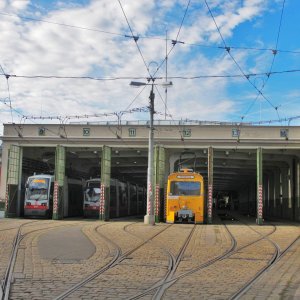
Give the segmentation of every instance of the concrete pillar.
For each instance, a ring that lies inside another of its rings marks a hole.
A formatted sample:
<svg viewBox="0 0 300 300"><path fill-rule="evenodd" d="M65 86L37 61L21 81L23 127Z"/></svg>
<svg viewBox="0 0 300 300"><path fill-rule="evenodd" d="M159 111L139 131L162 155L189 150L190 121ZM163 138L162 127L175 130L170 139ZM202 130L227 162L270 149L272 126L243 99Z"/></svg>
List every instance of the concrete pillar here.
<svg viewBox="0 0 300 300"><path fill-rule="evenodd" d="M64 184L68 184L65 180L65 168L66 156L66 152L64 147L60 145L57 145L56 149L55 158L55 178L54 185L53 206L53 213L52 217L54 220L58 220L63 219L64 214L63 209L64 211Z"/></svg>
<svg viewBox="0 0 300 300"><path fill-rule="evenodd" d="M263 180L262 175L263 175L262 156L262 148L258 148L257 151L257 217L256 221L258 225L262 225L263 223Z"/></svg>
<svg viewBox="0 0 300 300"><path fill-rule="evenodd" d="M102 149L101 171L101 193L100 197L99 214L99 219L102 220L108 221L109 220L110 198L110 191L111 169L111 148L107 146L104 145Z"/></svg>
<svg viewBox="0 0 300 300"><path fill-rule="evenodd" d="M163 221L164 215L164 204L165 182L166 159L165 151L164 147L160 146L156 146L154 152L154 179L155 181L153 185L155 188L155 222L158 222Z"/></svg>
<svg viewBox="0 0 300 300"><path fill-rule="evenodd" d="M8 160L7 167L6 183L5 192L5 217L15 217L20 216L21 208L21 184L22 166L22 162L23 152L21 147L17 145L10 145L7 156Z"/></svg>
<svg viewBox="0 0 300 300"><path fill-rule="evenodd" d="M212 216L213 198L213 149L214 148L210 147L208 149L208 188L207 212L207 220L208 224L211 224L212 222Z"/></svg>
<svg viewBox="0 0 300 300"><path fill-rule="evenodd" d="M18 189L18 193L17 200L18 198L17 212L17 216L19 217L24 214L24 200L22 204L21 198L22 198L21 194L22 190L22 173L23 155L23 149L21 146L20 150L19 161L19 172Z"/></svg>
<svg viewBox="0 0 300 300"><path fill-rule="evenodd" d="M7 179L8 161L8 157L10 144L4 142L2 145L2 154L1 171L0 190L0 201L5 202L6 193L7 187Z"/></svg>

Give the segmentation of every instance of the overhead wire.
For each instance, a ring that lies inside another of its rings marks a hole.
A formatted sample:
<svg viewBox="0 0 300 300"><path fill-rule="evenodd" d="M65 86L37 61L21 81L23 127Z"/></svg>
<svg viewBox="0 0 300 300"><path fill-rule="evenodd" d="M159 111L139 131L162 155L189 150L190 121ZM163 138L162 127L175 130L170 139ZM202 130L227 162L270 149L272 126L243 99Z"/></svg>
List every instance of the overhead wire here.
<svg viewBox="0 0 300 300"><path fill-rule="evenodd" d="M8 82L9 77L4 70L1 64L0 63L0 68L3 74L0 74L4 76L5 76L6 80L7 91L9 103L10 103L10 109L12 122L13 124L13 118L12 109L11 98L10 93L9 80Z"/></svg>
<svg viewBox="0 0 300 300"><path fill-rule="evenodd" d="M259 96L263 97L275 110L279 120L280 118L278 111L278 107L280 106L276 106L262 93L263 87L262 89L258 89L256 85L251 81L249 77L246 76L246 75L236 60L233 56L230 51L231 50L227 45L218 25L211 10L209 4L208 6L207 0L204 0L210 15L216 27L219 34L224 45L224 48L233 61L240 71L251 85L258 93L255 100L254 99L254 103L256 102ZM237 142L241 141L240 140L240 131L238 128L238 133ZM241 120L243 120L245 118L242 116ZM280 26L281 28L281 23Z"/></svg>
<svg viewBox="0 0 300 300"><path fill-rule="evenodd" d="M137 98L138 100L138 98L142 93L145 89L146 87L146 85L145 85L134 98L131 102L125 109L126 112L136 100Z"/></svg>
<svg viewBox="0 0 300 300"><path fill-rule="evenodd" d="M106 32L101 30L95 30L87 28L77 26L55 23L56 22L52 23L56 25L61 25L69 27L74 27L74 28L90 30L94 31L98 31L102 33L112 34L117 35L124 37L137 38L149 38L147 37L140 37L142 36L137 37L133 35L133 31L131 29L131 36L124 35L120 34L115 34L110 32ZM179 41L178 39L181 29L183 23L189 6L190 5L190 1L188 1L188 5L187 6L178 32L176 38L176 40L173 40L169 39L173 42L173 46L171 50L168 54L169 55L177 43L186 44L188 44L187 43ZM185 77L176 76L174 77L169 77L169 79L195 79L202 78L217 77L214 75L201 76ZM104 80L118 80L119 78L108 78L103 79L88 77L78 77L81 79ZM242 48L244 47L227 47L227 46L224 40L223 39L224 45L224 47L217 47L227 50L227 52L231 55L227 49L229 48L232 49L237 48L235 49ZM242 72L244 74L239 76L233 75L227 75L225 76L227 77L231 76L232 77L246 77L255 76L257 75L246 74ZM264 74L265 75L270 75L268 76L281 72L269 72L267 73L262 73L258 75L260 75ZM277 52L282 51L277 49L279 37L280 30L280 28L278 32L276 46ZM251 48L251 50L269 50L273 51L275 49L265 49ZM283 10L282 9L281 20L282 21ZM3 70L3 76L7 75ZM45 23L50 23L52 22L45 21ZM53 78L61 78L56 76ZM70 77L68 78L74 78L78 79L75 77ZM161 63L162 66L165 60ZM219 76L224 77L226 77L222 75L221 75ZM275 108L272 104L271 107ZM122 8L122 6L120 2L119 0L119 2ZM128 79L124 77L123 79ZM125 14L126 20L127 18ZM128 24L130 26L129 21ZM146 79L146 77L142 78ZM133 102L134 102L136 98L135 98ZM221 34L220 30L219 33ZM35 20L38 21L40 20ZM281 23L280 26L281 28ZM161 39L164 40L166 39ZM290 71L285 71L288 72ZM33 77L36 78L38 77Z"/></svg>
<svg viewBox="0 0 300 300"><path fill-rule="evenodd" d="M7 74L0 74L2 76L11 78L32 79L67 79L82 80L103 81L107 81L130 80L146 80L150 77L139 76L133 77L128 76L110 77L104 77L82 76L68 76L46 75L29 75ZM248 77L265 76L278 75L288 73L299 73L300 69L289 69L291 70L286 70L267 72L255 73L233 74L219 74L205 75L183 76L168 76L168 79L177 79L190 80L206 78L241 78ZM155 79L162 79L165 77L155 77Z"/></svg>
<svg viewBox="0 0 300 300"><path fill-rule="evenodd" d="M185 142L184 138L182 134L182 129L177 125L176 124L175 120L174 120L172 115L169 110L164 100L157 87L156 85L155 88L159 95L161 99L164 104L167 111L168 111L168 115L172 120L174 124L177 128L180 136L180 140L181 140L185 148ZM156 111L155 113L157 113Z"/></svg>
<svg viewBox="0 0 300 300"><path fill-rule="evenodd" d="M207 7L209 11L211 18L212 18L215 25L219 34L224 45L224 50L225 48L228 54L231 58L237 67L243 75L251 85L275 110L277 110L275 105L268 99L264 96L264 95L246 75L246 74L233 56L230 52L230 48L227 46L222 34L218 25L207 2L207 0L204 0Z"/></svg>
<svg viewBox="0 0 300 300"><path fill-rule="evenodd" d="M181 23L178 31L176 37L175 41L177 42L178 40L178 38L180 34L183 24L184 21L187 14L187 12L189 8L191 0L189 0L186 7Z"/></svg>
<svg viewBox="0 0 300 300"><path fill-rule="evenodd" d="M58 22L50 21L45 20L31 17L23 16L21 15L8 13L0 12L0 15L8 16L13 17L18 17L21 19L39 22L56 25L66 27L84 30L102 33L116 36L125 37L125 35L123 34L107 31L98 29L80 26L67 24Z"/></svg>
<svg viewBox="0 0 300 300"><path fill-rule="evenodd" d="M4 12L0 12L0 15L12 17L17 17L21 19L38 22L50 24L70 28L95 32L101 33L109 35L122 37L125 38L133 38L127 34L114 32L93 28L57 22L44 20L43 19L24 16L23 15ZM235 46L227 45L232 49L250 50L257 51L274 51L274 49L270 48L255 47L243 46ZM206 44L193 43L186 41L177 41L178 43L187 45L192 46L208 48L213 49L224 49L224 46L204 45ZM148 35L139 35L138 38L143 39L156 40L165 41L164 37ZM300 51L295 50L277 49L277 52L287 53L300 54ZM170 39L166 39L170 42L175 41Z"/></svg>
<svg viewBox="0 0 300 300"><path fill-rule="evenodd" d="M190 5L190 0L188 2L183 16L177 33L176 38L174 41L172 38L172 46L169 51L159 65L153 76L155 76L160 69L167 60L174 48L177 43L183 43L179 41L178 42L178 38L180 34L181 30L182 27Z"/></svg>
<svg viewBox="0 0 300 300"><path fill-rule="evenodd" d="M113 116L123 114L129 114L137 112L146 112L148 111L148 107L136 107L138 108L133 108L129 110L116 112L100 113L91 114L75 115L68 115L64 116L60 115L52 116L37 116L31 115L33 116L27 116L23 115L23 118L26 119L34 120L38 119L43 120L58 120L61 122L65 122L66 120L77 119L81 119L96 118Z"/></svg>
<svg viewBox="0 0 300 300"><path fill-rule="evenodd" d="M169 55L170 55L178 41L179 36L185 19L190 5L191 0L188 0L185 11L180 24L175 40L172 40L172 45L173 45L169 51L169 53L166 49L166 55L164 59L160 64L154 74L154 77L156 73L157 73L164 63L167 63ZM157 87L155 86L156 89L161 99L165 106L165 110L168 110L167 104L163 99ZM185 145L185 142L180 128L179 127L179 132L180 138L184 145ZM171 113L170 115L173 120ZM166 79L167 81L167 77L166 75ZM167 41L167 38L166 39ZM170 77L169 78L170 80Z"/></svg>
<svg viewBox="0 0 300 300"><path fill-rule="evenodd" d="M278 119L249 122L238 122L218 121L214 121L194 120L186 119L179 121L174 120L172 115L170 114L171 119L172 117L172 121L176 126L176 121L177 122L181 124L188 123L207 125L211 124L215 125L219 125L244 126L258 125L265 124L272 124L277 123L288 122L289 125L291 121L298 119L300 119L300 116L295 116ZM17 110L12 107L13 112L14 111L24 119L29 120L33 123L37 125L42 125L32 121L35 119L44 119L46 118L42 116L40 117L34 117L26 116ZM148 110L148 106L143 108L138 108L134 109L134 110L143 112ZM44 128L48 131L55 135L57 135L57 133L50 129L45 126ZM62 127L65 127L66 125L63 120L65 118L61 117L60 118L60 124L63 124ZM2 103L9 107L9 103L8 105L5 100L1 99L0 98L0 103ZM25 140L25 139L22 134L17 129L18 136ZM16 126L18 124L13 123L13 126ZM111 113L111 115L116 115L116 113ZM162 113L158 113L162 115L164 114ZM92 118L95 115L91 115ZM87 115L83 116L81 117L87 117L85 116ZM178 125L177 125L178 128L180 126ZM182 136L183 141L184 143L184 140ZM77 117L79 116L75 116L73 117ZM56 119L54 118L52 117L52 119ZM175 130L178 131L178 129Z"/></svg>
<svg viewBox="0 0 300 300"><path fill-rule="evenodd" d="M38 125L38 123L34 122L32 119L28 118L27 117L27 116L23 114L19 111L9 104L8 105L5 99L0 99L0 103L2 103L7 106L18 115L22 118L20 119L26 121L24 120L28 119L34 124ZM45 129L53 134L57 135L56 134L56 132L53 132L55 131L48 129L46 126ZM18 136L21 137L25 140L26 139L22 136ZM16 123L12 122L13 125ZM29 142L29 140L26 141ZM21 122L22 124L22 121Z"/></svg>
<svg viewBox="0 0 300 300"><path fill-rule="evenodd" d="M138 40L139 38L138 36L134 36L133 31L131 27L123 7L120 0L118 0L118 2L120 6L127 23L128 26L131 33L131 37L132 37L136 45L141 56L148 73L150 77L148 81L151 80L154 84L155 78L154 77L167 59L168 59L168 55L171 53L177 42L181 29L183 25L184 20L186 16L190 3L191 0L189 0L184 13L178 32L176 38L176 40L172 40L173 46L168 53L165 58L157 68L155 72L152 75L150 72L149 67L146 62L140 48L138 44Z"/></svg>
<svg viewBox="0 0 300 300"><path fill-rule="evenodd" d="M273 68L276 56L277 56L278 52L277 52L279 40L281 29L283 16L285 4L285 0L283 0L279 24L277 34L275 46L275 49L272 50L273 56L270 68L269 67L269 71L266 75L266 79L263 83L262 87L258 90L261 92L263 91L267 83L270 78L270 76L272 73ZM255 99L251 105L249 107L246 113L247 114L256 102L257 101L259 96L260 96L260 93L258 93ZM276 109L277 114L278 118L280 118L279 116L278 109ZM243 117L244 120L245 116L245 114Z"/></svg>
<svg viewBox="0 0 300 300"><path fill-rule="evenodd" d="M128 19L125 12L121 2L122 1L118 0L118 2L120 6L126 21L128 27L131 33L131 37L134 41L142 59L144 64L151 79L152 79L152 75L150 73L149 68L147 64L140 48L138 44L138 40L139 38L138 36L134 36L133 31L131 27Z"/></svg>
<svg viewBox="0 0 300 300"><path fill-rule="evenodd" d="M83 79L99 81L107 81L126 80L131 80L148 79L148 77L142 76L133 76L113 77L103 77L83 76L68 76L48 75L25 75L7 74L0 74L0 76L2 75L14 78L34 79ZM157 79L162 79L162 77L161 77Z"/></svg>

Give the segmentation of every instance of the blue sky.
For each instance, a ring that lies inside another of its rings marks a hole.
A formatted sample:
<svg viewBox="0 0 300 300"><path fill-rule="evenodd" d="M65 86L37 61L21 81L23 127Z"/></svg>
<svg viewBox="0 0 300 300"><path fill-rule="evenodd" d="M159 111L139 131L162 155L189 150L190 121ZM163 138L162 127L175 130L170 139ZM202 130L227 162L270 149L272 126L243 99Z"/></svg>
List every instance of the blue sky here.
<svg viewBox="0 0 300 300"><path fill-rule="evenodd" d="M300 115L300 99L299 72L266 75L270 70L274 55L272 50L252 50L243 48L275 49L278 38L277 52L272 68L273 72L300 70L300 24L299 20L300 2L295 0L232 0L206 0L213 16L213 20L205 2L197 0L120 0L58 1L0 0L0 24L1 32L0 63L5 73L12 75L7 81L5 76L0 76L0 135L3 129L2 124L12 122L41 123L54 122L46 117L61 116L76 116L110 113L147 106L150 87L134 89L128 85L135 77L145 78L149 76L146 66L162 66L155 76L165 78L165 64L160 64L164 60L166 48L165 37L168 31L168 75L174 86L168 90L167 105L168 120L186 119L237 122L254 122L283 119ZM159 84L165 80L157 79L155 106L158 113L155 119L165 119L165 91ZM45 76L114 78L115 81L61 78L37 78L37 74ZM129 113L122 116L122 120L147 119L148 113ZM114 116L79 119L85 121L116 120ZM136 44L132 38L124 37L131 36L126 17L135 36L140 37ZM178 36L178 42L174 47L170 41ZM286 126L288 122L276 122L272 124ZM211 75L226 76L221 78L202 77ZM230 54L224 49L224 42L230 48ZM291 125L299 125L299 120L293 120ZM47 118L31 120L30 116ZM194 76L201 76L196 80L187 79ZM252 74L247 81L244 74ZM216 27L220 29L223 41ZM121 2L126 18L121 10ZM229 77L233 75L241 75L241 77ZM35 78L22 78L28 75ZM78 120L69 118L71 122Z"/></svg>

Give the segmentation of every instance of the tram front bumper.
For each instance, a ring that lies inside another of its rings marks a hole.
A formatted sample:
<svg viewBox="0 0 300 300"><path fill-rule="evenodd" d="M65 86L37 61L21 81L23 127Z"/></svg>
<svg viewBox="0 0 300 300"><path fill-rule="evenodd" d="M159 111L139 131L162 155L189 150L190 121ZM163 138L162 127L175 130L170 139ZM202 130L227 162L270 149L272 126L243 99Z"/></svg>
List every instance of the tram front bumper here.
<svg viewBox="0 0 300 300"><path fill-rule="evenodd" d="M180 221L184 221L184 220L188 221L192 221L194 219L194 215L192 211L193 210L184 209L177 211L177 219Z"/></svg>

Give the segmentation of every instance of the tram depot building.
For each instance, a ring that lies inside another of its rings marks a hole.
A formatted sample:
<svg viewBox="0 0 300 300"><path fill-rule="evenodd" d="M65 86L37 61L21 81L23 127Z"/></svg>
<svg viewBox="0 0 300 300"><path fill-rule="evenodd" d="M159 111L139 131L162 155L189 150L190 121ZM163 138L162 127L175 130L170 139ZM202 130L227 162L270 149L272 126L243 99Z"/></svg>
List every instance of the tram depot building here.
<svg viewBox="0 0 300 300"><path fill-rule="evenodd" d="M204 176L206 191L206 206L213 209L224 208L255 216L260 225L264 219L279 218L300 222L300 127L260 126L227 124L205 124L189 122L179 122L175 124L156 121L154 125L154 156L152 189L154 193L154 208L156 221L164 221L164 204L167 178L169 174L183 167L193 169ZM105 202L100 217L106 220L126 215L145 214L147 177L149 127L147 122L132 121L119 124L114 123L92 124L9 124L5 124L2 138L2 154L0 198L6 217L24 217L24 200L26 179L34 174L44 174L53 175L57 189L54 219L62 219L68 217L81 217L83 203L82 190L74 182L84 183L91 178L101 178L102 191ZM126 191L135 190L135 196L138 200L129 199L125 210L121 211L120 204L116 204L111 198L112 191L119 193L113 186L114 179L128 187ZM143 192L137 193L138 188Z"/></svg>

